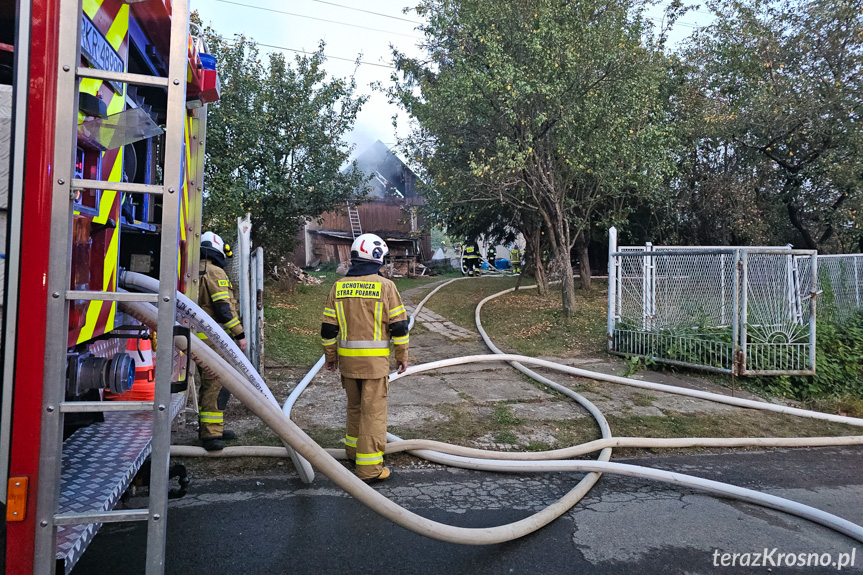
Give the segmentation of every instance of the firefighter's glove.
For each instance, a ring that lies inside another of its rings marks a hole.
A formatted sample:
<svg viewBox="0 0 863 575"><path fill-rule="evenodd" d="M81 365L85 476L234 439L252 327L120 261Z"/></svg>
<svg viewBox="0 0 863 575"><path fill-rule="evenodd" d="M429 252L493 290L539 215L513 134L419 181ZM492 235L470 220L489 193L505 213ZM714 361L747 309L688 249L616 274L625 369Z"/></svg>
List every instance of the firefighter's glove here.
<svg viewBox="0 0 863 575"><path fill-rule="evenodd" d="M333 360L335 361L330 361L326 362L326 369L329 371L335 371L337 367L337 361Z"/></svg>

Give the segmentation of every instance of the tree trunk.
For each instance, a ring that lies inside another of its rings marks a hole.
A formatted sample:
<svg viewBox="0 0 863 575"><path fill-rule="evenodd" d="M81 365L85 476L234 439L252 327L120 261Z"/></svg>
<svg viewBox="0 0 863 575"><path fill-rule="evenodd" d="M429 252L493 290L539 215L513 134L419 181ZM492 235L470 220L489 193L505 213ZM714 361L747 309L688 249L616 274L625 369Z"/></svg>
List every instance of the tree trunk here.
<svg viewBox="0 0 863 575"><path fill-rule="evenodd" d="M542 253L541 226L536 226L532 233L532 238L530 242L531 259L535 278L537 285L538 293L543 296L547 295L549 291L549 286L548 277L542 261Z"/></svg>
<svg viewBox="0 0 863 575"><path fill-rule="evenodd" d="M805 249L818 249L818 245L814 239L811 232L804 222L799 208L795 202L797 195L797 191L801 186L800 178L796 175L787 177L784 188L784 198L788 215L791 222L801 235Z"/></svg>
<svg viewBox="0 0 863 575"><path fill-rule="evenodd" d="M588 247L588 243L585 239L585 232L579 232L576 237L575 246L579 261L579 273L583 289L591 289L591 274Z"/></svg>
<svg viewBox="0 0 863 575"><path fill-rule="evenodd" d="M559 261L562 275L561 282L563 315L565 319L569 319L575 312L575 295L573 271L570 252L572 244L570 238L569 223L560 211L556 222L556 241L553 245L556 257Z"/></svg>
<svg viewBox="0 0 863 575"><path fill-rule="evenodd" d="M548 280L541 257L541 228L538 226L534 227L530 226L521 230L526 243L525 249L523 255L525 263L521 276L533 276L536 282L538 293L543 296L547 295L549 287Z"/></svg>
<svg viewBox="0 0 863 575"><path fill-rule="evenodd" d="M541 258L541 252L538 251L535 255L533 264L534 268L534 274L537 285L538 293L542 296L546 296L549 291L549 283L547 274L544 268L544 265Z"/></svg>
<svg viewBox="0 0 863 575"><path fill-rule="evenodd" d="M575 293L573 271L570 259L567 257L561 261L562 265L562 289L563 315L565 319L569 319L574 314L576 305L575 302Z"/></svg>

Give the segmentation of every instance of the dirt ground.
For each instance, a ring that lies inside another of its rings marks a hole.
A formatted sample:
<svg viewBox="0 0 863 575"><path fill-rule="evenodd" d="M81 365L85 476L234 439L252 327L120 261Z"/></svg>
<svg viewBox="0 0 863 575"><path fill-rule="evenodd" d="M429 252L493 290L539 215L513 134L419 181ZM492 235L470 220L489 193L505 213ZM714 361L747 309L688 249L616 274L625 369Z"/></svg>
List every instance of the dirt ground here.
<svg viewBox="0 0 863 575"><path fill-rule="evenodd" d="M599 438L599 428L586 411L570 399L531 380L503 363L466 364L404 378L392 384L389 395L388 430L404 438L427 438L464 445L501 450L545 450ZM661 437L688 436L761 436L834 435L857 433L852 427L746 410L712 402L585 379L539 369L540 373L588 398L606 415L616 436L632 435ZM293 420L324 447L342 448L346 400L337 374L321 370L293 409ZM410 363L414 365L446 358L490 353L477 335L453 340L433 331L418 328L410 337ZM240 458L187 462L197 476L256 473L284 470L292 464L287 460ZM231 400L225 414L227 427L237 432L243 445L280 445L280 440L237 400ZM668 371L645 371L630 376L637 379L730 395L732 390L699 376ZM276 398L282 403L311 366L268 367L264 375ZM621 360L607 356L584 354L566 358L544 358L602 373L623 374L628 366ZM196 444L197 426L193 414L187 413L186 425L175 434L175 443ZM387 458L395 466L431 466L405 453ZM406 305L416 304L430 286L405 291L402 295ZM739 398L762 399L739 389L732 393ZM434 297L426 307L434 312ZM476 327L461 325L475 333Z"/></svg>

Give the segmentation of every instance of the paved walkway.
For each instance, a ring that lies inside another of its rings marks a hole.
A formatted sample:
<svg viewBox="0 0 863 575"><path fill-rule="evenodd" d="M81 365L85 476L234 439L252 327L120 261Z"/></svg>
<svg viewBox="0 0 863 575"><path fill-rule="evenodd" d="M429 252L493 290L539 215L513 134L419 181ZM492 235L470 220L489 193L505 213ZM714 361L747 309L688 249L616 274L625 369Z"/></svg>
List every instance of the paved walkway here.
<svg viewBox="0 0 863 575"><path fill-rule="evenodd" d="M476 339L477 335L476 333L456 325L451 322L444 317L424 307L421 311L419 315L415 317L415 321L431 332L437 333L451 340ZM409 314L413 314L414 306L405 306Z"/></svg>

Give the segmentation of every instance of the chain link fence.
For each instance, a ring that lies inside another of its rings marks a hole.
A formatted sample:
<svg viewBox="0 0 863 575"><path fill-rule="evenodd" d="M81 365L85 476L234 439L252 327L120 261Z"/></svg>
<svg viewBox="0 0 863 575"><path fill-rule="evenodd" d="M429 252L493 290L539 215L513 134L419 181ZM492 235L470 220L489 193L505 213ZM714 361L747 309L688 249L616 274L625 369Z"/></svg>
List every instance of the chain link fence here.
<svg viewBox="0 0 863 575"><path fill-rule="evenodd" d="M851 254L847 255L818 255L818 300L819 314L821 318L840 325L849 319L863 308L863 254ZM805 280L811 277L811 270L804 259L799 265Z"/></svg>
<svg viewBox="0 0 863 575"><path fill-rule="evenodd" d="M688 248L651 246L617 248L614 230L610 244L608 337L610 353L626 356L640 356L658 362L742 375L771 374L814 374L815 348L815 308L813 294L812 270L818 270L815 251L795 250L785 247L710 247Z"/></svg>

